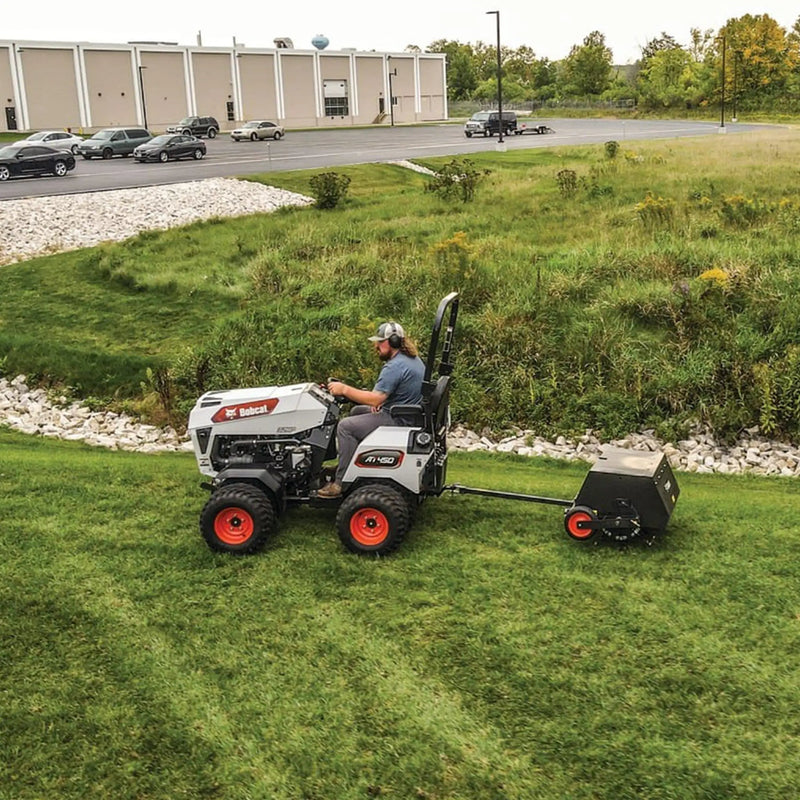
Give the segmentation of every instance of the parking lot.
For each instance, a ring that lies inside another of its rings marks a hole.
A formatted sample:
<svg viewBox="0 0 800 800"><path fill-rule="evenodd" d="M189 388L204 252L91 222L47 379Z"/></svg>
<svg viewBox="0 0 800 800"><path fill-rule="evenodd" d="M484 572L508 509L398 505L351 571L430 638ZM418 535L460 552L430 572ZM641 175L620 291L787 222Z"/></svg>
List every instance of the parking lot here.
<svg viewBox="0 0 800 800"><path fill-rule="evenodd" d="M227 177L275 171L332 167L358 163L387 161L494 151L498 148L498 137L465 137L461 123L418 126L386 126L361 129L343 128L291 131L280 141L233 142L225 130L214 140L205 140L209 152L204 160L146 164L134 162L131 158L116 157L107 161L78 159L77 167L64 178L46 177L8 181L0 185L0 200L36 196L96 191L180 182L211 177ZM503 143L508 151L544 147L645 139L661 139L718 134L718 125L712 122L592 119L540 119L555 131L546 135L506 136ZM759 127L740 123L727 125L729 134Z"/></svg>

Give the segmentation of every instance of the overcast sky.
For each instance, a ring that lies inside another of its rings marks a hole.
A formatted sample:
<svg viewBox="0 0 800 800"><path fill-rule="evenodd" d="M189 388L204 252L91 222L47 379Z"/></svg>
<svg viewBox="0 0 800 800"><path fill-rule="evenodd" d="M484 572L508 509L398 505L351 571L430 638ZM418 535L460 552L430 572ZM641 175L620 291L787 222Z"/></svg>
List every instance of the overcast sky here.
<svg viewBox="0 0 800 800"><path fill-rule="evenodd" d="M123 43L136 40L197 44L199 33L205 46L231 46L233 42L250 47L273 47L273 39L282 35L291 38L296 48L312 49L311 40L317 33L329 37L329 51L345 48L398 52L411 43L424 48L437 39L492 43L496 42L496 20L485 11L500 10L502 44L511 47L530 46L539 58L562 59L594 29L604 34L617 64L636 61L644 44L663 31L687 45L691 27L717 30L730 18L748 14L768 14L788 30L800 15L800 4L784 0L668 0L663 2L620 0L501 0L398 0L381 2L361 0L277 0L234 0L228 3L217 0L178 0L166 3L123 4L118 12L99 2L65 3L61 0L36 0L30 5L9 1L5 11L0 37L5 40L79 41L102 43Z"/></svg>

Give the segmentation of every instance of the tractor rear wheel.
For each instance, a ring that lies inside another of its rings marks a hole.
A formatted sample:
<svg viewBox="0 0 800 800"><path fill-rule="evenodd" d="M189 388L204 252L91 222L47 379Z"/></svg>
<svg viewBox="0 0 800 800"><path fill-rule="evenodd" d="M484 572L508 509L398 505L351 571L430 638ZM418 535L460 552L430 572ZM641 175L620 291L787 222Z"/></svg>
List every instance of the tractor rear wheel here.
<svg viewBox="0 0 800 800"><path fill-rule="evenodd" d="M579 523L596 521L597 517L593 511L587 507L581 506L574 506L565 511L564 524L566 532L572 539L584 543L586 543L594 539L601 532L601 528L589 528L579 527Z"/></svg>
<svg viewBox="0 0 800 800"><path fill-rule="evenodd" d="M343 501L337 514L337 530L343 545L352 552L362 554L386 555L394 551L402 542L410 526L409 506L401 492L389 486L375 485L368 485L355 490Z"/></svg>
<svg viewBox="0 0 800 800"><path fill-rule="evenodd" d="M212 494L201 513L200 522L200 532L211 550L239 555L250 554L262 549L268 539L275 531L277 527L275 512L269 498L263 491L252 485L243 483L237 483L224 486Z"/></svg>

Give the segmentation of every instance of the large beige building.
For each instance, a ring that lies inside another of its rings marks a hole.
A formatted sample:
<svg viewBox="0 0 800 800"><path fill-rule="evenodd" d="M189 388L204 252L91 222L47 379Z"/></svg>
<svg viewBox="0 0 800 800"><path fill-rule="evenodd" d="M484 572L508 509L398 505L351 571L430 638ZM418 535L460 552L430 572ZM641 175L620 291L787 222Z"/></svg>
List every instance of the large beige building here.
<svg viewBox="0 0 800 800"><path fill-rule="evenodd" d="M447 119L445 55L441 54L305 50L282 46L271 49L236 47L226 48L147 43L106 44L23 41L0 41L0 97L4 102L0 130L32 130L46 128L70 128L77 132L119 125L145 125L156 132L190 114L215 116L224 131L248 119L269 118L288 127L346 126L386 122L410 122ZM389 107L390 92L395 102Z"/></svg>

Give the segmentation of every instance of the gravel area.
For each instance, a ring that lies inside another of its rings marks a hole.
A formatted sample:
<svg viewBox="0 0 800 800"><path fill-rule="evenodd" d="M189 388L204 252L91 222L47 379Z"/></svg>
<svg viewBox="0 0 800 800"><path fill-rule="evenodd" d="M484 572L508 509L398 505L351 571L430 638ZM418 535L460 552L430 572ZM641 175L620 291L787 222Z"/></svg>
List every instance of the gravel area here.
<svg viewBox="0 0 800 800"><path fill-rule="evenodd" d="M311 198L281 189L249 181L220 178L159 186L70 195L0 201L0 265L13 263L37 256L97 245L102 242L126 239L146 230L173 228L207 218L237 216L261 212L271 212L288 205L303 206L314 202Z"/></svg>

